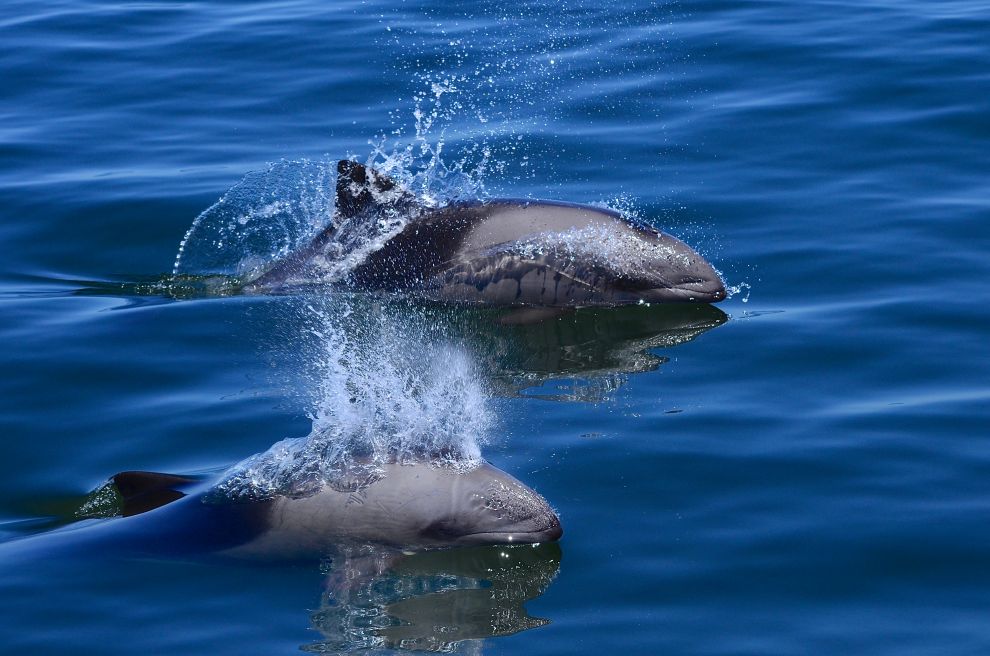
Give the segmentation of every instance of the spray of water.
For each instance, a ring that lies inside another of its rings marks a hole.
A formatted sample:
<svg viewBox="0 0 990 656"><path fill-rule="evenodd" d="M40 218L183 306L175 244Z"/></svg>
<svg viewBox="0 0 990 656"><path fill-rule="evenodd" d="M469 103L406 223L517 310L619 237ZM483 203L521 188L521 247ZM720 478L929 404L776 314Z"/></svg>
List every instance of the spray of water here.
<svg viewBox="0 0 990 656"><path fill-rule="evenodd" d="M513 245L513 250L520 255L531 258L551 255L562 260L573 262L592 263L604 266L617 266L628 272L649 272L659 258L670 259L677 257L687 262L688 256L676 252L670 245L650 243L629 232L611 229L600 226L589 226L557 232L542 233L519 241Z"/></svg>
<svg viewBox="0 0 990 656"><path fill-rule="evenodd" d="M173 278L179 279L212 275L236 277L249 276L267 262L283 257L307 243L332 218L335 200L335 164L327 160L319 161L307 160L283 161L272 164L264 171L250 173L195 219L180 243L173 266Z"/></svg>
<svg viewBox="0 0 990 656"><path fill-rule="evenodd" d="M236 292L240 285L255 278L271 264L309 244L313 237L336 220L334 235L313 267L306 272L307 279L288 283L320 284L337 282L398 233L415 217L410 212L394 211L351 219L335 217L336 159L328 157L322 160L280 161L269 166L265 171L250 173L196 218L179 245L172 271L173 291L181 296L183 291L223 294ZM445 126L459 110L458 88L451 79L442 83L430 82L430 91L418 96L415 112L415 136L410 140L381 136L369 142L371 150L363 163L398 181L400 188L414 196L418 205L430 208L459 200L485 198L484 181L492 153L483 141L470 143L453 152L445 151Z"/></svg>
<svg viewBox="0 0 990 656"><path fill-rule="evenodd" d="M493 422L487 393L467 350L438 336L428 315L374 303L355 312L353 300L330 296L305 304L305 330L299 346L308 349L312 366L303 378L310 387L312 430L307 437L283 440L265 452L240 463L228 472L218 490L231 498L263 498L279 495L296 497L313 495L327 485L339 490L355 490L380 478L385 463L427 461L433 466L468 470L480 464L480 448L489 434Z"/></svg>

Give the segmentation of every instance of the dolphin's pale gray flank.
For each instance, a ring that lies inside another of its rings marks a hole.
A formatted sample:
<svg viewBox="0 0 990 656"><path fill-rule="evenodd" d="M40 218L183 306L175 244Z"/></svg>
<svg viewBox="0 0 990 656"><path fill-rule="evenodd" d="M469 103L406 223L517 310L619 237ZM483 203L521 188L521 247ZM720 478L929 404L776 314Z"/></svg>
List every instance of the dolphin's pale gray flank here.
<svg viewBox="0 0 990 656"><path fill-rule="evenodd" d="M328 546L343 543L377 543L409 549L494 544L519 544L555 541L563 535L559 520L544 498L510 475L485 462L468 472L422 462L414 464L387 464L383 477L356 492L340 491L327 487L316 495L297 499L279 496L267 511L268 525L255 539L227 551L231 555L249 557L277 554L282 557L303 557L324 552Z"/></svg>
<svg viewBox="0 0 990 656"><path fill-rule="evenodd" d="M632 222L617 212L597 207L560 202L508 199L455 203L439 208L428 208L386 175L347 159L338 163L336 212L330 226L297 252L277 262L243 286L246 292L266 292L320 280L319 266L333 256L328 248L335 240L337 227L346 222L401 216L407 221L403 229L353 267L341 282L346 287L359 290L400 290L431 300L502 306L578 307L623 305L636 303L717 302L726 297L725 285L713 267L691 247L666 233Z"/></svg>

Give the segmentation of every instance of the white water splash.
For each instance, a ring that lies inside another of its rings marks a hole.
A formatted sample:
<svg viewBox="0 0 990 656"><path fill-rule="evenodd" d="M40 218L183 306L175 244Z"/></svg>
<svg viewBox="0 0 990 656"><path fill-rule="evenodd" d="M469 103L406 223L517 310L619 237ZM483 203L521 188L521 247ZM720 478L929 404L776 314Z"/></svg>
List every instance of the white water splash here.
<svg viewBox="0 0 990 656"><path fill-rule="evenodd" d="M307 437L283 440L265 452L238 464L227 473L217 491L231 498L267 498L275 495L310 496L328 485L337 489L354 490L382 476L382 465L392 462L429 461L433 466L470 469L481 463L480 445L486 440L493 422L488 397L467 350L445 341L433 332L427 319L407 311L402 315L387 308L366 308L352 313L350 304L337 297L306 305L307 318L306 347L311 349L314 367L305 380L312 386L311 431Z"/></svg>
<svg viewBox="0 0 990 656"><path fill-rule="evenodd" d="M463 100L467 78L462 75L437 79L427 76L421 80L427 88L414 96L414 133L411 139L402 139L403 129L393 131L391 138L383 135L369 142L372 151L363 164L386 174L396 180L407 190L416 195L420 203L427 207L441 206L458 200L483 198L488 195L484 183L492 158L492 151L484 137L460 144L454 152L447 149L446 126L460 120L466 110Z"/></svg>
<svg viewBox="0 0 990 656"><path fill-rule="evenodd" d="M730 299L739 294L744 294L740 300L744 303L748 303L750 298L752 287L748 282L741 282L733 285L726 285L726 298ZM725 279L721 272L718 274Z"/></svg>

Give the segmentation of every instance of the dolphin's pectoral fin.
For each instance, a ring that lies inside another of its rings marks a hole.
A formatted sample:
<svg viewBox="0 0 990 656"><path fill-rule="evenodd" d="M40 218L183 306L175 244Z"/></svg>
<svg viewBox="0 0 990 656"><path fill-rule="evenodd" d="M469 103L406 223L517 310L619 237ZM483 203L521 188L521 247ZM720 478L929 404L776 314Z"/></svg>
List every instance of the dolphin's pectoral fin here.
<svg viewBox="0 0 990 656"><path fill-rule="evenodd" d="M395 180L376 170L350 160L339 160L338 165L338 177L336 185L336 212L339 217L344 219L376 211L386 210L392 208L398 211L409 210L417 205L416 197L398 184Z"/></svg>
<svg viewBox="0 0 990 656"><path fill-rule="evenodd" d="M175 475L141 471L127 471L118 473L112 477L113 484L121 498L121 515L127 517L147 512L171 503L187 495L180 489L197 482L194 478Z"/></svg>

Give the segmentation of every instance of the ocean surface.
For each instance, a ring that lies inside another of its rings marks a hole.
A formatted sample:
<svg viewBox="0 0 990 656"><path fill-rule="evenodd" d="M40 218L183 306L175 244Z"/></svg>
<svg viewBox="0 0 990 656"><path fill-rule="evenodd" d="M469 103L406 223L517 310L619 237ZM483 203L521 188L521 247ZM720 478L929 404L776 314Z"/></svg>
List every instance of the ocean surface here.
<svg viewBox="0 0 990 656"><path fill-rule="evenodd" d="M959 0L596 2L289 1L216 3L3 0L0 25L0 652L41 654L394 653L414 648L468 654L985 654L990 647L990 14L987 2ZM349 158L384 166L425 199L528 197L610 205L682 238L714 262L733 293L720 305L583 311L536 325L500 326L490 314L358 297L230 295L178 289L170 276L258 262L298 242L330 218L335 160ZM318 435L464 446L538 490L558 509L565 532L560 545L425 553L362 572L354 563L255 564L211 558L105 558L54 548L90 493L117 471L138 469L212 476L284 439ZM351 393L363 394L362 414L349 411Z"/></svg>

